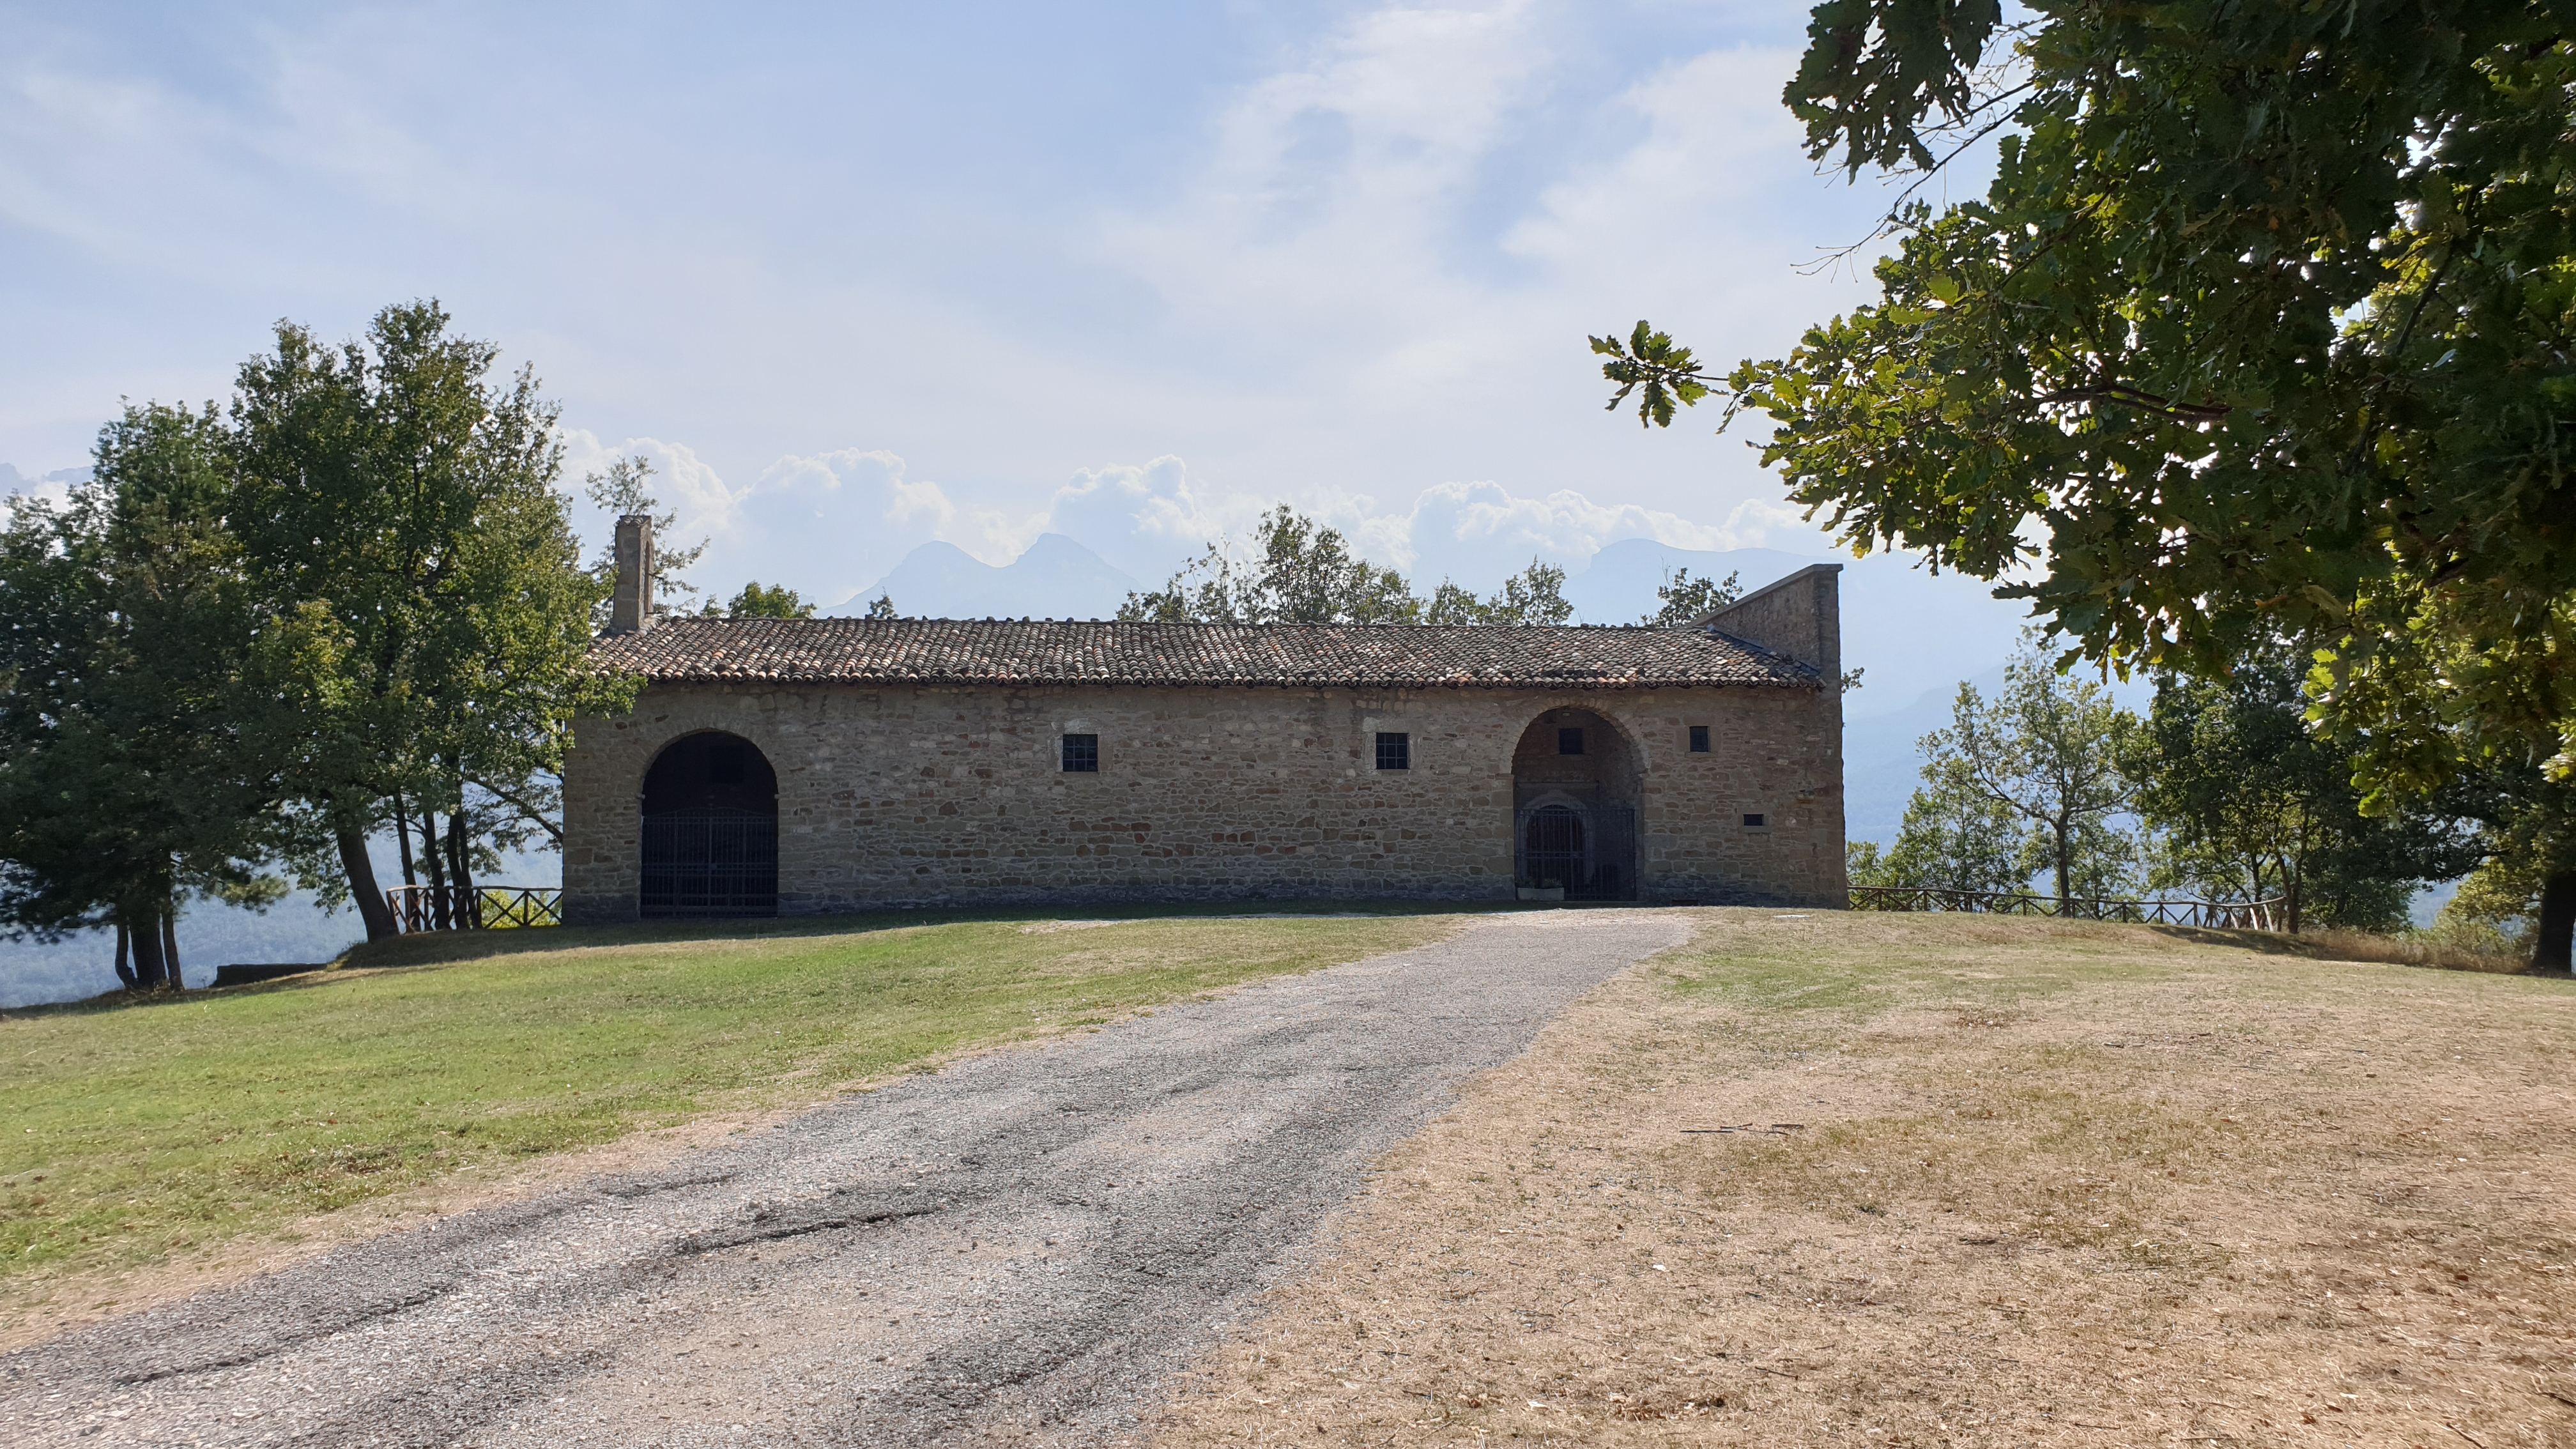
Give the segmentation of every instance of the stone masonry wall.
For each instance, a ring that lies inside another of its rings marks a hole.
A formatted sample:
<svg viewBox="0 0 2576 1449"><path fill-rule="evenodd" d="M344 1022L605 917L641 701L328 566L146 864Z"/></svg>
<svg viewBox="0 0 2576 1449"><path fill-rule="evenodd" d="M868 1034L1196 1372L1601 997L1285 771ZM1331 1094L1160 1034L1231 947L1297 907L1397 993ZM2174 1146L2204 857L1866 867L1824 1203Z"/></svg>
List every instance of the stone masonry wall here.
<svg viewBox="0 0 2576 1449"><path fill-rule="evenodd" d="M655 755L677 737L722 729L757 745L778 773L782 914L913 906L1204 898L1512 898L1512 755L1527 725L1553 707L1586 709L1617 727L1641 772L1640 866L1645 899L1838 907L1845 903L1840 708L1835 692L1714 686L1644 691L1356 690L1261 687L652 687L629 716L580 720L565 774L567 919L595 924L636 918L640 784ZM1068 732L1099 736L1099 773L1062 773L1058 740ZM1411 770L1374 769L1376 732L1410 734ZM1690 724L1711 725L1712 752L1687 753Z"/></svg>

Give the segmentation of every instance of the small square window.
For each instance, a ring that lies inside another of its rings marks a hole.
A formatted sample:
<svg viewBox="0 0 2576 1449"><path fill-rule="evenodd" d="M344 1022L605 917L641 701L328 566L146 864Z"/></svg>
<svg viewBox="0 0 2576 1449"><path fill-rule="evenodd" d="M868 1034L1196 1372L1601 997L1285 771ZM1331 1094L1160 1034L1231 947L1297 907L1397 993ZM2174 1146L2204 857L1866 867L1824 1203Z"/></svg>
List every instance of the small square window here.
<svg viewBox="0 0 2576 1449"><path fill-rule="evenodd" d="M1065 773L1098 773L1098 739L1096 734L1067 734L1062 737L1062 768Z"/></svg>
<svg viewBox="0 0 2576 1449"><path fill-rule="evenodd" d="M1409 770L1409 734L1401 732L1378 732L1376 736L1376 768L1380 770Z"/></svg>
<svg viewBox="0 0 2576 1449"><path fill-rule="evenodd" d="M1746 827L1755 828L1764 827L1766 823L1766 815L1759 813L1748 813L1743 816L1743 822Z"/></svg>
<svg viewBox="0 0 2576 1449"><path fill-rule="evenodd" d="M1568 727L1558 729L1559 755L1579 756L1585 754L1584 730L1580 727Z"/></svg>
<svg viewBox="0 0 2576 1449"><path fill-rule="evenodd" d="M1706 725L1691 725L1688 730L1688 750L1694 753L1710 753L1710 727Z"/></svg>

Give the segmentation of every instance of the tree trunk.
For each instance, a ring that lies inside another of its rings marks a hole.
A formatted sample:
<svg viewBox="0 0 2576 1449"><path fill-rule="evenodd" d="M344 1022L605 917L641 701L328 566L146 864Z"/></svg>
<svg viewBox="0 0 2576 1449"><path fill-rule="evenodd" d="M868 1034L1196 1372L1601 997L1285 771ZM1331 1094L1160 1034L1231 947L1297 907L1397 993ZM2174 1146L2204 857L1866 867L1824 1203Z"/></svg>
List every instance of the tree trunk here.
<svg viewBox="0 0 2576 1449"><path fill-rule="evenodd" d="M115 924L116 938L114 971L127 991L137 989L137 976L129 962L129 930L121 915Z"/></svg>
<svg viewBox="0 0 2576 1449"><path fill-rule="evenodd" d="M458 897L459 929L478 929L481 925L479 906L470 872L470 853L465 816L462 807L449 815L447 834L450 877Z"/></svg>
<svg viewBox="0 0 2576 1449"><path fill-rule="evenodd" d="M401 793L397 792L394 797L394 813L397 826L395 833L404 885L409 887L418 885L409 834L410 824L407 805Z"/></svg>
<svg viewBox="0 0 2576 1449"><path fill-rule="evenodd" d="M155 913L147 909L134 912L129 933L133 959L134 989L141 992L154 991L162 985L166 977L161 935Z"/></svg>
<svg viewBox="0 0 2576 1449"><path fill-rule="evenodd" d="M2055 876L2059 909L2058 913L2061 918L2071 915L2071 832L2065 821L2059 821L2055 830Z"/></svg>
<svg viewBox="0 0 2576 1449"><path fill-rule="evenodd" d="M420 819L421 833L421 860L428 877L431 904L430 919L433 930L449 930L452 926L447 887L449 883L438 838L436 811L424 803Z"/></svg>
<svg viewBox="0 0 2576 1449"><path fill-rule="evenodd" d="M175 990L184 990L184 977L175 932L177 912L176 903L174 898L166 903L161 915L161 933L164 967L168 984Z"/></svg>
<svg viewBox="0 0 2576 1449"><path fill-rule="evenodd" d="M2565 975L2576 966L2576 915L2576 870L2561 869L2545 877L2540 897L2535 935L2535 949L2532 964L2535 970Z"/></svg>
<svg viewBox="0 0 2576 1449"><path fill-rule="evenodd" d="M392 914L378 885L363 832L345 827L337 831L336 840L346 877L370 941L385 940L397 934Z"/></svg>

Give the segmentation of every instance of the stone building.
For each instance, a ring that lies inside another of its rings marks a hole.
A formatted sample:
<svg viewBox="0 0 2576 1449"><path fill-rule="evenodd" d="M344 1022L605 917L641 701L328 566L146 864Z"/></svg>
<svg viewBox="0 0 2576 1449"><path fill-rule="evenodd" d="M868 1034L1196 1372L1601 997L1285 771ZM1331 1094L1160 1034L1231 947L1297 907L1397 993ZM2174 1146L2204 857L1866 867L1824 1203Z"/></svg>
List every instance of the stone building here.
<svg viewBox="0 0 2576 1449"><path fill-rule="evenodd" d="M671 916L796 914L908 906L1284 898L1599 899L1840 907L1845 893L1836 565L1811 566L1688 628L1190 625L1089 622L652 618L648 533L622 529L620 594L594 662L647 681L631 715L578 720L564 778L566 916L579 924Z"/></svg>

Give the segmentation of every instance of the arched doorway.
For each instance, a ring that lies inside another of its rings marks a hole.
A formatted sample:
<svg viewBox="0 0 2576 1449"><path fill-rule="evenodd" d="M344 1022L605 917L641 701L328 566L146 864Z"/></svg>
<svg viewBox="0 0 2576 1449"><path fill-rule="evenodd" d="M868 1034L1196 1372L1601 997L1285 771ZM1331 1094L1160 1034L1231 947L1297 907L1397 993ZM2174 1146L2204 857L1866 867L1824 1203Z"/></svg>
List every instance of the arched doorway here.
<svg viewBox="0 0 2576 1449"><path fill-rule="evenodd" d="M687 736L665 747L645 776L642 799L640 914L646 918L774 916L777 910L777 813L775 772L756 746L730 733L710 732Z"/></svg>
<svg viewBox="0 0 2576 1449"><path fill-rule="evenodd" d="M1518 886L1542 889L1562 888L1568 900L1633 900L1638 894L1637 810L1640 766L1624 734L1592 711L1570 708L1548 711L1524 730L1513 763L1515 873Z"/></svg>

